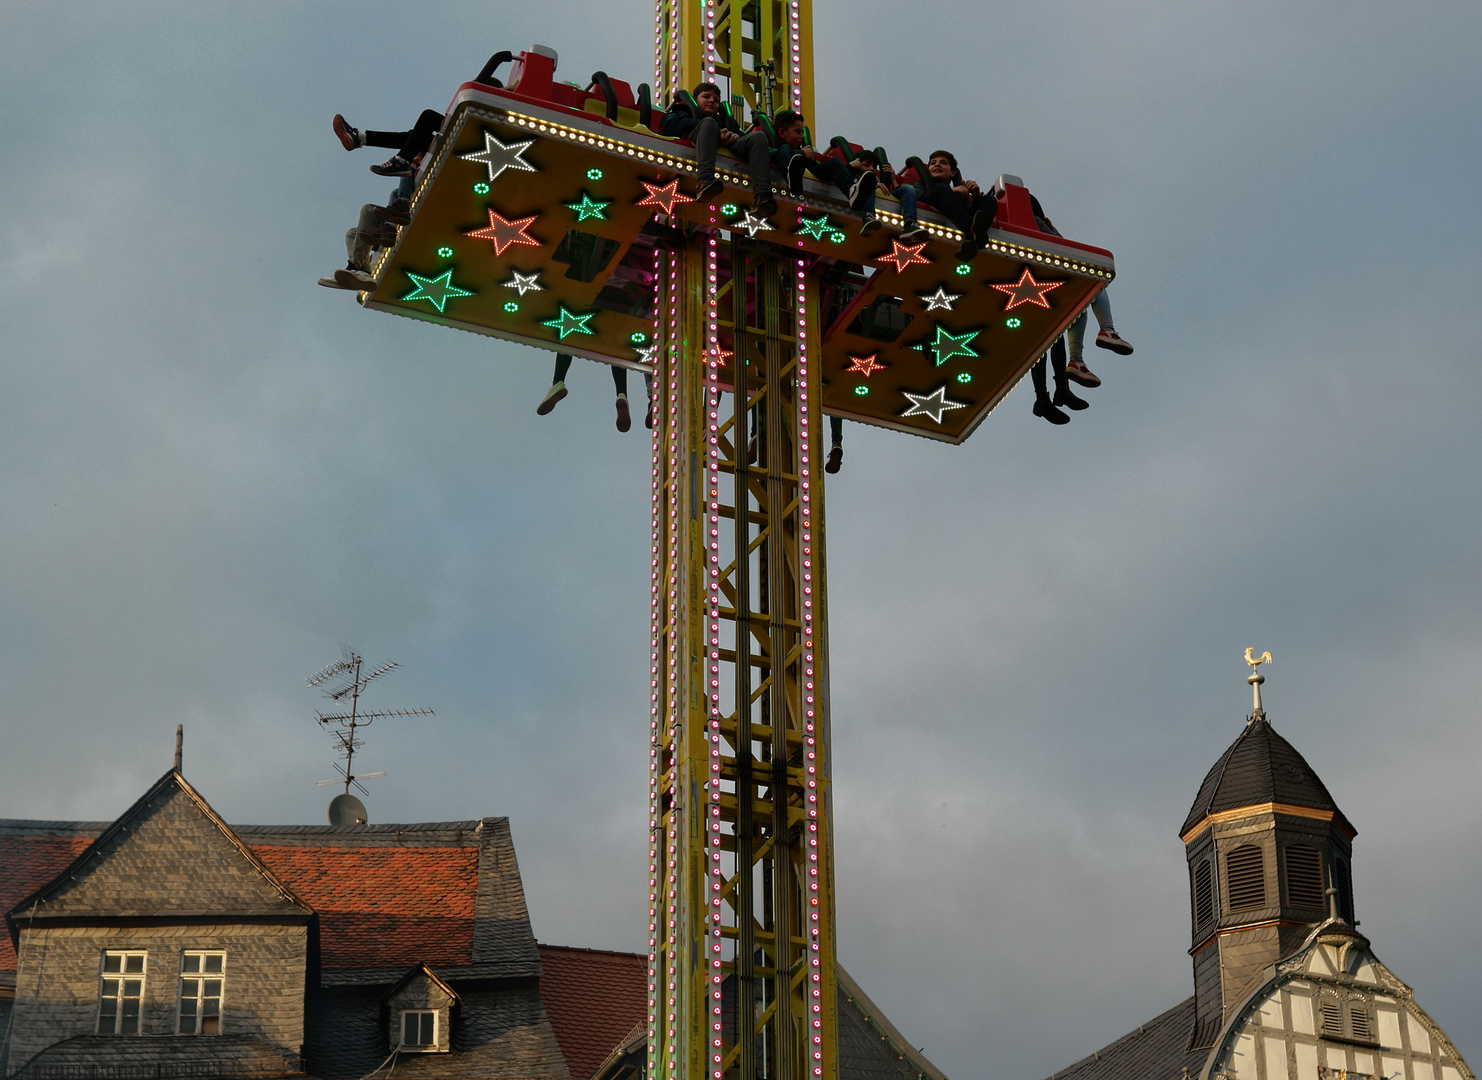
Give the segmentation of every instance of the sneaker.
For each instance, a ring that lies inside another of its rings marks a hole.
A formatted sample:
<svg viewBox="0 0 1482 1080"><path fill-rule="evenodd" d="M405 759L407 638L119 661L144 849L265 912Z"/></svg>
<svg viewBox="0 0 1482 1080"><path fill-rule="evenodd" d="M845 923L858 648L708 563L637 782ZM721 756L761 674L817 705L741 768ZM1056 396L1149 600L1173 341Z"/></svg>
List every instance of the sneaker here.
<svg viewBox="0 0 1482 1080"><path fill-rule="evenodd" d="M547 415L552 411L556 404L567 396L568 391L563 381L558 381L550 387L537 407L537 415Z"/></svg>
<svg viewBox="0 0 1482 1080"><path fill-rule="evenodd" d="M334 277L341 288L352 289L359 291L373 291L376 286L376 280L368 273L362 270L354 268L345 268L334 271Z"/></svg>
<svg viewBox="0 0 1482 1080"><path fill-rule="evenodd" d="M988 234L995 217L996 205L993 211L979 211L974 213L971 223L971 235L979 246L987 245Z"/></svg>
<svg viewBox="0 0 1482 1080"><path fill-rule="evenodd" d="M903 231L898 239L904 244L912 244L929 240L931 235L923 226L916 224Z"/></svg>
<svg viewBox="0 0 1482 1080"><path fill-rule="evenodd" d="M631 417L628 400L626 394L618 394L616 400L616 428L621 432L628 432L631 427Z"/></svg>
<svg viewBox="0 0 1482 1080"><path fill-rule="evenodd" d="M967 238L956 253L956 258L963 262L970 262L978 253L979 247L973 239Z"/></svg>
<svg viewBox="0 0 1482 1080"><path fill-rule="evenodd" d="M710 203L724 192L725 184L715 177L708 180L701 180L696 199L698 203Z"/></svg>
<svg viewBox="0 0 1482 1080"><path fill-rule="evenodd" d="M868 237L879 231L882 226L882 221L873 213L866 217L860 230L859 235L863 237Z"/></svg>
<svg viewBox="0 0 1482 1080"><path fill-rule="evenodd" d="M654 402L651 397L648 402L647 410L645 418L645 428L652 430L655 425L655 417Z"/></svg>
<svg viewBox="0 0 1482 1080"><path fill-rule="evenodd" d="M348 124L340 114L336 114L333 118L332 125L333 131L347 151L356 149L364 145L363 139L359 130Z"/></svg>
<svg viewBox="0 0 1482 1080"><path fill-rule="evenodd" d="M1131 355L1134 350L1132 345L1124 339L1112 327L1099 331L1095 343L1099 347L1108 349L1120 355Z"/></svg>
<svg viewBox="0 0 1482 1080"><path fill-rule="evenodd" d="M1033 407L1033 414L1043 418L1056 426L1070 423L1070 418L1058 408L1047 398L1037 398Z"/></svg>
<svg viewBox="0 0 1482 1080"><path fill-rule="evenodd" d="M413 175L414 169L410 162L398 155L394 155L383 164L370 166L370 171L377 175L387 177L399 177Z"/></svg>
<svg viewBox="0 0 1482 1080"><path fill-rule="evenodd" d="M804 193L803 185L806 166L806 159L799 153L790 158L787 165L788 189L795 198L802 198Z"/></svg>
<svg viewBox="0 0 1482 1080"><path fill-rule="evenodd" d="M778 205L775 199L770 194L768 196L759 201L754 202L752 209L755 211L756 215L764 219L770 219L778 211Z"/></svg>
<svg viewBox="0 0 1482 1080"><path fill-rule="evenodd" d="M1079 411L1089 408L1089 403L1075 395L1070 389L1068 385L1060 385L1055 392L1052 399L1053 406L1071 409L1073 411Z"/></svg>
<svg viewBox="0 0 1482 1080"><path fill-rule="evenodd" d="M832 445L826 460L825 468L825 472L831 474L837 474L841 469L843 453L843 448L841 444L836 443Z"/></svg>
<svg viewBox="0 0 1482 1080"><path fill-rule="evenodd" d="M317 278L317 283L322 286L335 289L347 289L356 288L358 286L342 284L335 276Z"/></svg>
<svg viewBox="0 0 1482 1080"><path fill-rule="evenodd" d="M372 208L372 216L385 223L391 225L403 226L409 224L411 215L409 204L398 199L389 206L380 206Z"/></svg>
<svg viewBox="0 0 1482 1080"><path fill-rule="evenodd" d="M877 187L878 179L875 173L867 171L863 173L856 179L849 192L849 205L852 210L857 210L873 195Z"/></svg>
<svg viewBox="0 0 1482 1080"><path fill-rule="evenodd" d="M1081 359L1072 359L1067 363L1066 370L1067 378L1085 387L1093 388L1100 387L1102 380L1089 370Z"/></svg>

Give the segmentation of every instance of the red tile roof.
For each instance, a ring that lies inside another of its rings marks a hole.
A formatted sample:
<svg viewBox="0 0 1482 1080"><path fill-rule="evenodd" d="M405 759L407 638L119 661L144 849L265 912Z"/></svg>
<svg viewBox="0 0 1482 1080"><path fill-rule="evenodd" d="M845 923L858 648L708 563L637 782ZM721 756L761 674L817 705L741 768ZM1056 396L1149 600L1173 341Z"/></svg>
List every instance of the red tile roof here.
<svg viewBox="0 0 1482 1080"><path fill-rule="evenodd" d="M93 841L86 836L0 835L0 915L8 911L49 882L64 869ZM9 935L0 930L0 971L16 971L16 956Z"/></svg>
<svg viewBox="0 0 1482 1080"><path fill-rule="evenodd" d="M321 962L325 969L376 969L402 967L421 961L431 965L468 965L472 959L475 906L478 883L478 848L472 847L357 848L252 844L252 851L319 915Z"/></svg>
<svg viewBox="0 0 1482 1080"><path fill-rule="evenodd" d="M647 958L642 955L543 945L538 946L543 972L540 981L541 996L573 1080L588 1080L613 1050L647 1017Z"/></svg>

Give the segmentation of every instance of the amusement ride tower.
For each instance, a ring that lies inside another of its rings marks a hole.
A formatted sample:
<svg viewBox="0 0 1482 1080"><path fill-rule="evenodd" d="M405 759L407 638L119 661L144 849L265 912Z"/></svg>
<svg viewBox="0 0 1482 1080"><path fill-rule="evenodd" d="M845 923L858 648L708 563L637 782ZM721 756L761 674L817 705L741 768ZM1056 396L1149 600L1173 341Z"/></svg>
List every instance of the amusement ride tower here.
<svg viewBox="0 0 1482 1080"><path fill-rule="evenodd" d="M808 181L801 199L782 191L770 221L751 212L742 162L722 154L717 174L728 188L712 205L696 202L694 149L659 133L662 106L702 81L729 87L731 108L754 117L792 108L812 120L811 0L656 0L653 90L596 72L585 86L555 81L556 54L543 46L497 56L457 92L417 178L410 221L379 260L365 306L631 368L653 379L649 1075L672 1080L831 1080L838 1077L826 585L820 427L826 414L960 444L1114 275L1111 253L1040 232L1019 179L1000 177L996 224L983 251L966 263L956 256L963 237L944 217L922 210L930 240L902 245L893 201L880 199L886 229L866 239L836 189ZM836 138L834 153L848 156L853 144Z"/></svg>

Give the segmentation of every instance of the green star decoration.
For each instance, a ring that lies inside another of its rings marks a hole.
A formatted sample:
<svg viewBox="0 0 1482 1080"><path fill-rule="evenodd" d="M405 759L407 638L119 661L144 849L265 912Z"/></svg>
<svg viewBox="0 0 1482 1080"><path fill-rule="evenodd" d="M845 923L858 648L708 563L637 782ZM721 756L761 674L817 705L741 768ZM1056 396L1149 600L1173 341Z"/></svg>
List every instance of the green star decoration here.
<svg viewBox="0 0 1482 1080"><path fill-rule="evenodd" d="M939 366L956 355L975 359L979 354L970 346L980 332L970 332L960 335L954 335L938 324L936 340L930 346L936 356L936 365Z"/></svg>
<svg viewBox="0 0 1482 1080"><path fill-rule="evenodd" d="M569 334L578 333L591 335L595 333L586 323L594 316L594 312L578 315L568 310L565 305L561 305L559 317L544 321L542 325L557 330L560 339L564 340Z"/></svg>
<svg viewBox="0 0 1482 1080"><path fill-rule="evenodd" d="M825 213L814 220L803 214L797 233L799 235L809 235L820 241L825 239L825 234L834 231L829 224L828 217Z"/></svg>
<svg viewBox="0 0 1482 1080"><path fill-rule="evenodd" d="M402 301L426 300L432 303L441 314L444 310L447 300L453 298L471 296L472 292L454 286L451 282L453 271L451 267L436 278L426 278L410 271L405 271L408 277L415 283L416 287L412 292L402 297Z"/></svg>
<svg viewBox="0 0 1482 1080"><path fill-rule="evenodd" d="M584 191L580 202L572 202L563 204L577 214L578 222L593 218L606 221L605 208L611 205L611 201L593 200L588 193Z"/></svg>

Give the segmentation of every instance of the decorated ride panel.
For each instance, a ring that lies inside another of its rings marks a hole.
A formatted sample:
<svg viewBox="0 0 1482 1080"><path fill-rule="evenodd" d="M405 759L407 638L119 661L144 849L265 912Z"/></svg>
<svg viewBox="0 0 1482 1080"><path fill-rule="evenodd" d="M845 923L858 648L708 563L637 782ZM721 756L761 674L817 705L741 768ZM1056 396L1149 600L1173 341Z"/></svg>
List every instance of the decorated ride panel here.
<svg viewBox="0 0 1482 1080"><path fill-rule="evenodd" d="M809 179L801 202L778 190L778 210L769 222L753 214L743 164L723 153L717 171L727 190L711 204L695 203L694 152L689 144L653 134L629 110L609 121L596 100L583 109L538 103L513 92L469 83L456 95L437 147L418 180L410 222L375 267L378 288L362 297L365 306L647 371L657 250L683 246L695 231L716 229L809 261L824 290L823 407L832 414L954 443L964 440L1115 273L1111 253L1044 234L1035 225L1025 188L1004 177L996 222L985 248L968 263L956 258L963 237L949 222L924 207L919 215L930 239L903 246L897 203L882 193L877 206L886 227L864 238L840 191Z"/></svg>

